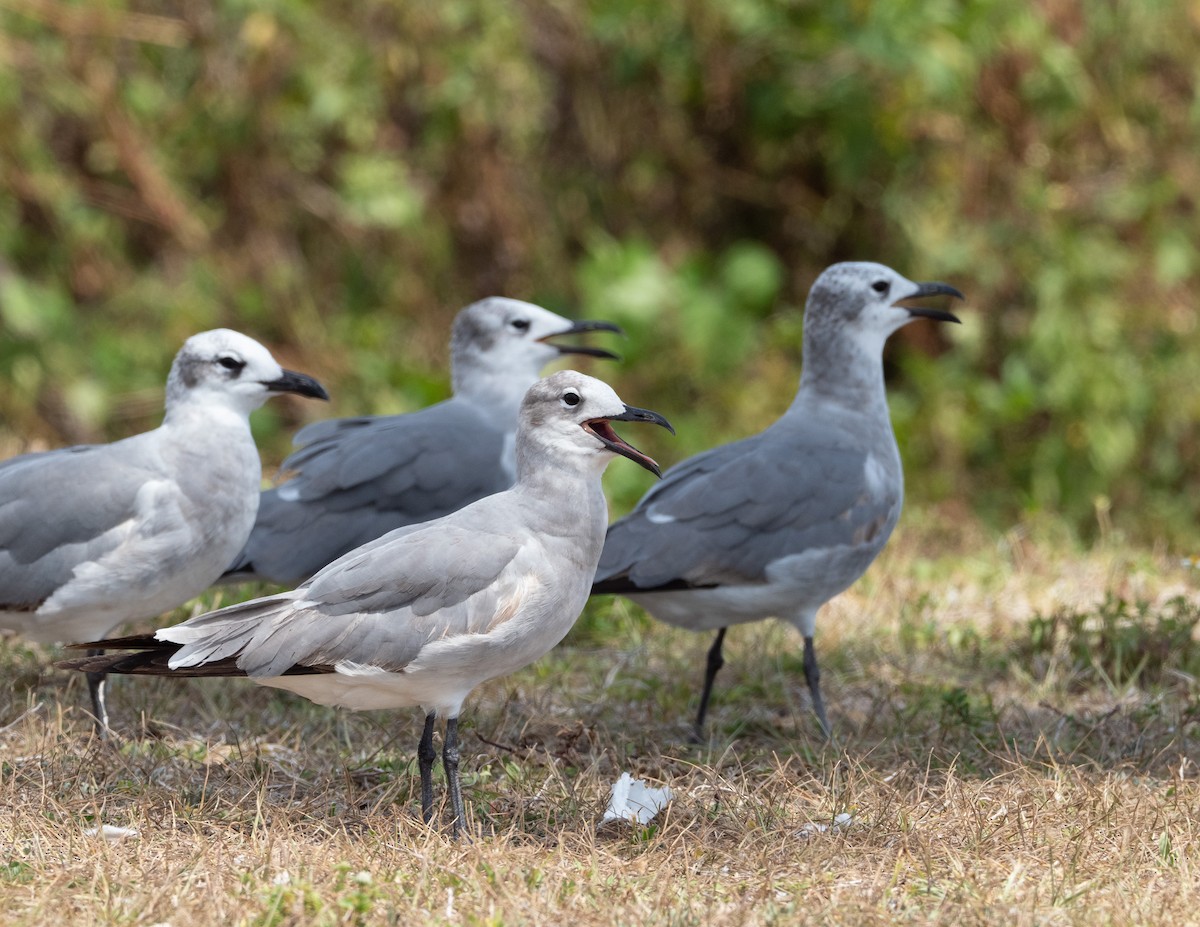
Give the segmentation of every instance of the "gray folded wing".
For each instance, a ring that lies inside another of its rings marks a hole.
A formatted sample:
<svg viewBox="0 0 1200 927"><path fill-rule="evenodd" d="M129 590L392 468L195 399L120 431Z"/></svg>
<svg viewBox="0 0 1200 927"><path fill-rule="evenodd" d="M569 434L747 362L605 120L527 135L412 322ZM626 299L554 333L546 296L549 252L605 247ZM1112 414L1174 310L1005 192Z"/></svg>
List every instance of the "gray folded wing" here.
<svg viewBox="0 0 1200 927"><path fill-rule="evenodd" d="M442 522L404 527L327 567L295 591L226 608L159 632L159 638L185 644L170 665L187 666L233 657L248 676L276 677L294 666L330 666L345 662L400 672L431 642L485 631L517 609L528 587L528 569L513 569L523 547L509 532Z"/></svg>
<svg viewBox="0 0 1200 927"><path fill-rule="evenodd" d="M398 527L437 518L511 485L513 475L502 466L506 432L476 407L461 401L450 400L407 415L332 420L308 426L296 436L300 448L284 462L283 470L296 472L291 480L262 495L256 524L245 549L229 570L284 582L300 581L347 552Z"/></svg>
<svg viewBox="0 0 1200 927"><path fill-rule="evenodd" d="M866 474L867 456L837 432L791 422L781 428L779 423L757 436L703 453L668 471L632 513L610 527L596 577L595 592L618 592L658 588L763 582L768 565L782 557L812 550L870 543L880 532L885 534L898 513L899 485L892 498L871 489Z"/></svg>
<svg viewBox="0 0 1200 927"><path fill-rule="evenodd" d="M147 482L162 479L162 473L152 468L152 461L139 462L129 453L126 441L112 445L84 446L28 455L7 461L0 468L0 610L32 610L69 581L80 564L97 561L121 545L133 530L138 511L138 493Z"/></svg>

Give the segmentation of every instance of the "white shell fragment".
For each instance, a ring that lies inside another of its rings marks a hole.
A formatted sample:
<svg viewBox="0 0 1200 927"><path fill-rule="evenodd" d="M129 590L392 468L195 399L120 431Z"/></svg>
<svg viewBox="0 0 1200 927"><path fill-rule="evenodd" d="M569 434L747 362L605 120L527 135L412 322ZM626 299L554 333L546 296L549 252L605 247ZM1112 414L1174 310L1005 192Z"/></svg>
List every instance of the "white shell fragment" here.
<svg viewBox="0 0 1200 927"><path fill-rule="evenodd" d="M623 772L613 786L610 801L600 825L613 821L623 821L641 825L649 822L674 798L670 787L656 787L648 786L643 779L633 779L628 772Z"/></svg>
<svg viewBox="0 0 1200 927"><path fill-rule="evenodd" d="M836 815L833 820L832 824L828 824L812 822L806 824L797 832L797 836L803 838L829 832L841 832L850 826L854 822L851 814L842 812Z"/></svg>
<svg viewBox="0 0 1200 927"><path fill-rule="evenodd" d="M92 837L98 836L108 841L115 841L138 836L139 832L134 828L128 828L110 825L105 824L97 828L92 828L85 831L85 836Z"/></svg>

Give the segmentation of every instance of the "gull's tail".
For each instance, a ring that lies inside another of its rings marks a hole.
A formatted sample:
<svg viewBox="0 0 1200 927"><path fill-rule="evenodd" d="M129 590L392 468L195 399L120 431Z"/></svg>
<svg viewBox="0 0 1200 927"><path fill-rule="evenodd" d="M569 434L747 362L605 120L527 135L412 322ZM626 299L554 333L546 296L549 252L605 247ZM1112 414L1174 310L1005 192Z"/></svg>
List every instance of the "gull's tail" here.
<svg viewBox="0 0 1200 927"><path fill-rule="evenodd" d="M194 665L171 667L168 662L185 645L177 642L160 640L150 635L137 635L91 642L69 644L69 650L118 651L109 653L93 653L56 662L55 667L93 673L106 673L184 677L244 677L248 674L237 665L237 656ZM317 674L331 672L331 667L293 665L284 671L283 675Z"/></svg>
<svg viewBox="0 0 1200 927"><path fill-rule="evenodd" d="M167 664L170 658L183 646L179 643L159 640L150 635L137 635L68 645L70 650L113 651L119 652L95 653L56 662L55 667L93 673L188 676L245 676L245 672L237 667L235 657L212 663L173 669Z"/></svg>

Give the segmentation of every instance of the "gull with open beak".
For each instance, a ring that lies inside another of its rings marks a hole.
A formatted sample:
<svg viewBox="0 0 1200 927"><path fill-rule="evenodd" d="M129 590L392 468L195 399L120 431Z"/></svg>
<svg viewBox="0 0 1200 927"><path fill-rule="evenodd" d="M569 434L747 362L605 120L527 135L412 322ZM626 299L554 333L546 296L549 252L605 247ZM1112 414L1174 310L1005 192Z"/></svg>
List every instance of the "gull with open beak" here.
<svg viewBox="0 0 1200 927"><path fill-rule="evenodd" d="M942 309L911 305L911 300L937 296L963 297L956 288L940 283L915 283L877 263L841 263L826 269L815 282L808 297L804 323L803 365L798 394L782 417L758 435L702 453L671 468L630 514L612 525L592 592L625 594L663 622L692 630L718 632L709 652L694 734L701 739L715 675L723 664L722 646L728 625L775 617L794 625L804 639L804 668L814 712L826 737L832 733L820 689L814 637L817 610L856 581L884 547L899 517L903 496L903 471L887 405L882 362L883 345L892 333L917 318L957 323L957 317Z"/></svg>
<svg viewBox="0 0 1200 927"><path fill-rule="evenodd" d="M336 419L312 424L296 435L297 450L281 466L292 478L263 494L258 520L245 548L230 567L224 581L263 579L290 586L308 577L343 554L395 528L439 517L512 484L515 476L514 439L521 400L544 366L559 357L575 355L615 359L613 352L594 346L551 343L558 337L596 331L621 332L615 324L601 321L571 321L533 304L495 296L467 306L456 316L451 339L452 398L425 409L404 415Z"/></svg>
<svg viewBox="0 0 1200 927"><path fill-rule="evenodd" d="M607 508L599 477L616 454L657 473L657 463L615 434L610 422L644 422L672 428L659 414L625 405L607 384L573 371L561 371L533 385L522 402L516 440L516 482L510 489L479 500L442 518L397 529L343 556L295 590L212 612L158 632L155 637L96 642L87 647L136 651L81 658L61 665L89 671L180 676L247 676L259 684L290 690L319 703L361 710L421 705L427 715L418 751L423 815L427 823L433 816L432 775L436 718L447 719L443 756L456 835L466 819L460 785L457 722L465 697L482 682L513 672L542 656L565 636L585 605L605 537Z"/></svg>

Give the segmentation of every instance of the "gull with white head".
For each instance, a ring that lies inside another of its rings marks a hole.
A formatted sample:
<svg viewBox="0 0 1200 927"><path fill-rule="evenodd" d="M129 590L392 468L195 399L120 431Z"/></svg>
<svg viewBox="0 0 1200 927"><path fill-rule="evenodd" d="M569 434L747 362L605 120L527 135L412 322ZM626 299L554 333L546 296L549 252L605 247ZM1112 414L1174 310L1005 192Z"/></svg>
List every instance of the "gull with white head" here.
<svg viewBox="0 0 1200 927"><path fill-rule="evenodd" d="M180 606L209 587L244 543L254 522L261 481L261 465L249 425L249 414L271 396L287 392L327 400L326 391L311 377L281 368L263 345L235 331L219 329L189 337L175 358L167 381L165 418L158 428L111 444L79 446L20 456L0 463L0 626L39 642L88 640L107 633L120 623L150 618ZM89 678L94 715L99 732L108 730L102 675Z"/></svg>

